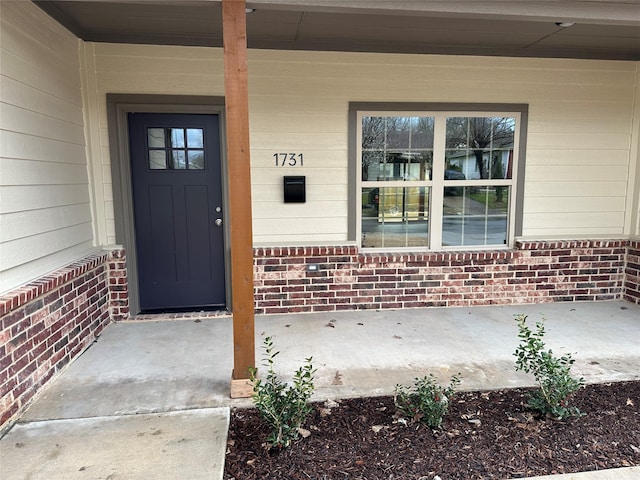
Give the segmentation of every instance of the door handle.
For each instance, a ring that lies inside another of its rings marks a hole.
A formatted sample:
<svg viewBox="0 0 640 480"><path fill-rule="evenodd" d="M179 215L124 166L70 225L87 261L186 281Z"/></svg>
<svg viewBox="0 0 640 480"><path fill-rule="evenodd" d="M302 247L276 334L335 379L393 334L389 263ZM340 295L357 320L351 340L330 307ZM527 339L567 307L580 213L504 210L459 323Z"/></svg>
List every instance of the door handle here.
<svg viewBox="0 0 640 480"><path fill-rule="evenodd" d="M222 226L223 222L224 221L220 218L216 218L218 219L215 219L215 225L219 227Z"/></svg>

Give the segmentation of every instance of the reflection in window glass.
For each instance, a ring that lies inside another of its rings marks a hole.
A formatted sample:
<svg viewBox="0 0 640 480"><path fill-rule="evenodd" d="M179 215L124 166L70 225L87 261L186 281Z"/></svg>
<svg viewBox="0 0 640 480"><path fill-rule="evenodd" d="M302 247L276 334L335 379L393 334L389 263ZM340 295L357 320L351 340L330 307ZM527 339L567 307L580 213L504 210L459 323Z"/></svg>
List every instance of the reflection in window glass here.
<svg viewBox="0 0 640 480"><path fill-rule="evenodd" d="M505 245L507 238L507 222L510 190L509 186L475 186L471 187L460 187L455 190L445 190L443 209L442 246Z"/></svg>
<svg viewBox="0 0 640 480"><path fill-rule="evenodd" d="M362 181L406 181L427 180L431 179L431 171L433 160L434 117L404 117L398 116L378 117L370 116L362 118Z"/></svg>
<svg viewBox="0 0 640 480"><path fill-rule="evenodd" d="M385 187L375 188L367 187L362 189L362 245L369 248L384 247L407 247L428 246L428 195L429 189L424 187Z"/></svg>
<svg viewBox="0 0 640 480"><path fill-rule="evenodd" d="M166 155L165 150L149 150L149 168L153 170L165 169L167 168L166 159Z"/></svg>
<svg viewBox="0 0 640 480"><path fill-rule="evenodd" d="M169 128L170 136L171 146L175 148L184 148L185 146L184 129L180 128Z"/></svg>
<svg viewBox="0 0 640 480"><path fill-rule="evenodd" d="M153 170L167 169L174 170L201 170L205 168L204 162L205 158L204 151L204 130L200 128L156 128L147 128L147 138L149 153L149 168Z"/></svg>
<svg viewBox="0 0 640 480"><path fill-rule="evenodd" d="M171 150L171 160L172 158L171 167L173 169L186 169L186 165L185 150Z"/></svg>
<svg viewBox="0 0 640 480"><path fill-rule="evenodd" d="M511 117L448 117L446 121L446 169L451 170L456 170L464 174L466 179L511 179L515 131L515 118Z"/></svg>
<svg viewBox="0 0 640 480"><path fill-rule="evenodd" d="M164 148L165 144L164 129L162 128L148 128L147 131L148 147L153 148Z"/></svg>
<svg viewBox="0 0 640 480"><path fill-rule="evenodd" d="M187 144L188 148L203 148L203 129L187 129Z"/></svg>
<svg viewBox="0 0 640 480"><path fill-rule="evenodd" d="M204 169L204 150L187 150L188 160L188 166L187 164L188 169L195 169L199 170Z"/></svg>

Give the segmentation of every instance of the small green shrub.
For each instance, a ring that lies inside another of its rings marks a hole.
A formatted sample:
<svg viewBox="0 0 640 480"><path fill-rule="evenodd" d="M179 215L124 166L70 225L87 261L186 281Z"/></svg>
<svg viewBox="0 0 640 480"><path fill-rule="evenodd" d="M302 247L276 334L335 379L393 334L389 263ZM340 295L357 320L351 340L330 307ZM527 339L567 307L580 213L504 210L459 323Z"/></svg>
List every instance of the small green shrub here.
<svg viewBox="0 0 640 480"><path fill-rule="evenodd" d="M424 423L434 430L440 427L444 416L447 412L450 400L454 394L456 388L460 383L459 374L453 376L449 386L445 388L436 383L435 377L431 374L422 378L416 378L413 386L409 387L401 385L396 386L394 394L394 402L399 411L404 417L416 422Z"/></svg>
<svg viewBox="0 0 640 480"><path fill-rule="evenodd" d="M559 419L565 419L571 416L578 416L582 414L577 407L569 406L570 396L585 384L582 378L576 379L571 376L570 369L575 361L569 353L559 358L554 356L552 350L545 350L544 335L544 320L536 323L536 329L534 333L526 324L527 316L519 313L516 317L519 329L520 344L514 353L516 357L516 370L533 374L539 387L530 397L528 403L531 408L547 416Z"/></svg>
<svg viewBox="0 0 640 480"><path fill-rule="evenodd" d="M271 432L267 439L268 448L276 447L281 448L288 447L292 441L298 438L300 428L312 409L308 402L314 390L314 377L315 371L312 366L312 357L305 359L305 364L295 372L292 385L288 385L280 380L274 370L274 359L280 352L274 352L272 337L266 337L264 341L265 353L265 360L263 364L268 368L266 378L262 379L257 378L257 369L250 369L250 378L253 388L252 399L262 418L270 426Z"/></svg>

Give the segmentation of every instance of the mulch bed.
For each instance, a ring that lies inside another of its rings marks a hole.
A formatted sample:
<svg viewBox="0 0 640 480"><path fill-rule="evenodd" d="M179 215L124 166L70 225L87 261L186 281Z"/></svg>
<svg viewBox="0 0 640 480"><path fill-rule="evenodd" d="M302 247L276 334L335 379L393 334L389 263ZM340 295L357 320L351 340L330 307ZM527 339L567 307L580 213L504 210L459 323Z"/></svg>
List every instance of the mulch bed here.
<svg viewBox="0 0 640 480"><path fill-rule="evenodd" d="M224 478L228 480L276 479L351 480L432 480L438 477L442 480L503 479L604 469L640 465L640 381L596 385L588 385L576 394L572 403L587 415L562 421L537 417L526 406L527 388L482 392L459 392L453 398L441 429L437 431L415 424L402 425L394 419L395 408L391 397L366 398L342 400L328 414L322 403L314 404L314 410L304 425L312 434L281 451L267 451L264 446L268 432L255 409L239 409L232 411Z"/></svg>

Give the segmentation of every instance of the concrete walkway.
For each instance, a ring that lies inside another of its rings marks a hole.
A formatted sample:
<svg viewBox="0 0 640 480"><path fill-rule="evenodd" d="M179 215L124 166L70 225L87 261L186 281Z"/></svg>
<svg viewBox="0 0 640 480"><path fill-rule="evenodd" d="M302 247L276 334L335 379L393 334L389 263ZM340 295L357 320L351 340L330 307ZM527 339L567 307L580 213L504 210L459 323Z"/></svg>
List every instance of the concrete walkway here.
<svg viewBox="0 0 640 480"><path fill-rule="evenodd" d="M232 365L232 319L224 317L198 320L159 320L112 324L98 340L47 388L14 428L0 442L0 476L3 480L42 479L222 479L230 407L251 405L249 400L229 400L229 390ZM527 313L532 324L546 316L546 345L559 355L570 351L575 357L574 373L593 383L640 378L640 306L622 302L602 302L459 308L264 316L256 317L256 359L260 364L263 337L271 336L279 353L276 366L285 379L311 355L317 371L315 399L392 394L396 383L410 384L415 377L431 373L446 381L453 373L462 373L462 389L491 389L533 385L530 376L514 372L513 353L518 343L514 314ZM552 477L578 480L640 478L638 467L614 471Z"/></svg>

